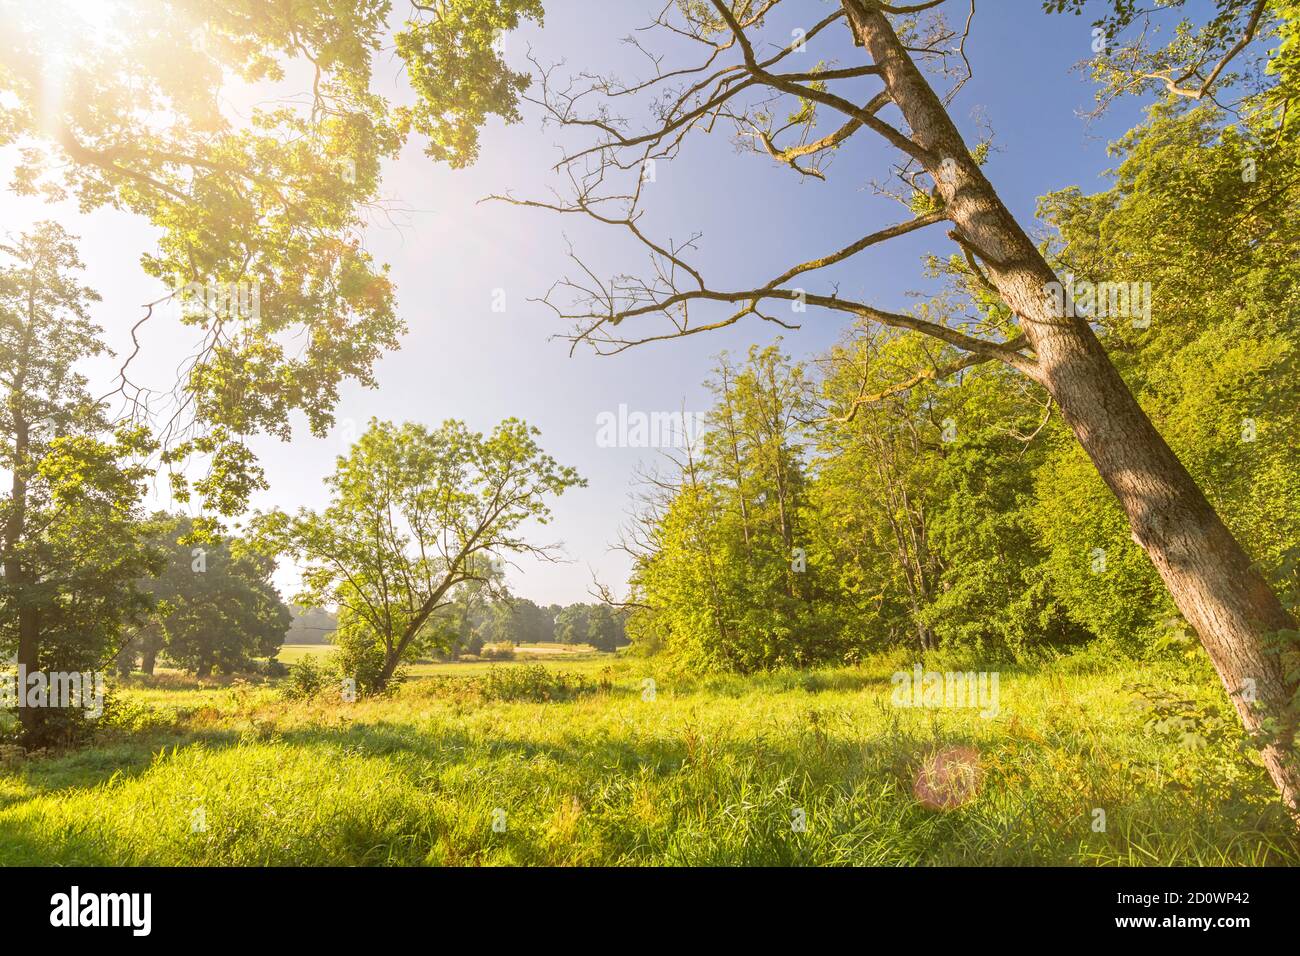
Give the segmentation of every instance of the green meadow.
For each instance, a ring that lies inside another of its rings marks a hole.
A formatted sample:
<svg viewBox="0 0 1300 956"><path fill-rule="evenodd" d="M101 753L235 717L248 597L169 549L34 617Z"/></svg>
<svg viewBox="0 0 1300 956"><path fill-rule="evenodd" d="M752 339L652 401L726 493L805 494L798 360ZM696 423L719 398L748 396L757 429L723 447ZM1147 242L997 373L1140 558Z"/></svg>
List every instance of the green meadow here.
<svg viewBox="0 0 1300 956"><path fill-rule="evenodd" d="M95 745L65 752L6 756L0 768L0 858L10 864L105 865L951 865L955 864L1284 865L1300 862L1300 840L1201 657L1118 665L1076 655L1039 668L1002 670L998 714L984 719L973 709L895 706L891 676L915 663L903 654L871 657L858 666L711 678L678 676L655 661L593 653L545 654L539 662L422 664L390 695L348 703L333 691L291 701L275 683L204 682L173 673L115 688ZM918 797L917 780L933 756L953 747L979 758L972 784L950 808L934 808ZM931 655L925 667L958 670L962 662ZM286 658L331 650L287 648Z"/></svg>

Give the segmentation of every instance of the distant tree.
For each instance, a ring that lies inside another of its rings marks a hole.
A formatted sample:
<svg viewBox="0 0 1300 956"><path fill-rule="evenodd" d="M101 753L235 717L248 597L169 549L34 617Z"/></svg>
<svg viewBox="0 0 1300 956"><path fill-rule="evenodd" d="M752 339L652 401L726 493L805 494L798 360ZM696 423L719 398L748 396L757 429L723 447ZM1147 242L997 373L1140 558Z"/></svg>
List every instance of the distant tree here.
<svg viewBox="0 0 1300 956"><path fill-rule="evenodd" d="M160 515L155 518L152 540L165 556L161 574L140 584L156 601L155 620L138 635L146 672L152 672L159 634L168 659L204 677L217 670L226 674L246 668L251 659L277 653L293 618L270 581L275 565L273 559L246 548L238 539L224 538L213 541L197 536L196 522L189 517Z"/></svg>
<svg viewBox="0 0 1300 956"><path fill-rule="evenodd" d="M530 599L504 595L492 604L487 620L485 637L488 641L498 643L508 642L514 644L551 642L555 640L555 618L550 609L541 607Z"/></svg>
<svg viewBox="0 0 1300 956"><path fill-rule="evenodd" d="M116 660L118 672L121 676L129 676L134 670L137 663L145 674L154 675L158 657L166 645L166 634L160 617L155 609L154 613L149 614L145 621L131 630L118 653Z"/></svg>
<svg viewBox="0 0 1300 956"><path fill-rule="evenodd" d="M596 604L591 607L587 614L587 632L586 641L598 650L612 652L627 642L621 617L604 604Z"/></svg>
<svg viewBox="0 0 1300 956"><path fill-rule="evenodd" d="M330 636L337 627L337 616L321 608L302 608L292 604L289 609L293 618L289 630L285 636L285 643L300 644L327 644L330 640Z"/></svg>
<svg viewBox="0 0 1300 956"><path fill-rule="evenodd" d="M450 606L444 610L454 623L455 640L448 655L454 658L463 653L477 654L485 642L485 632L491 617L494 598L504 595L504 570L500 562L485 558L478 563L482 574L454 585Z"/></svg>
<svg viewBox="0 0 1300 956"><path fill-rule="evenodd" d="M554 641L554 618L550 611L525 598L516 598L511 602L512 608L511 620L512 638L515 643L545 643Z"/></svg>
<svg viewBox="0 0 1300 956"><path fill-rule="evenodd" d="M325 511L261 515L254 521L258 534L270 548L294 555L304 563L302 603L338 606L350 613L370 637L370 653L380 661L368 690L383 691L401 663L414 653L431 615L450 603L455 585L487 576L483 561L493 555L527 553L550 556L553 547L533 545L518 533L524 522L548 523L549 499L584 483L573 469L559 465L536 444L537 429L510 418L485 436L454 420L432 430L421 425L374 422L327 480L332 499Z"/></svg>
<svg viewBox="0 0 1300 956"><path fill-rule="evenodd" d="M589 606L581 603L577 603L563 608L556 617L555 636L558 641L567 644L585 643L588 639L588 618Z"/></svg>
<svg viewBox="0 0 1300 956"><path fill-rule="evenodd" d="M490 604L483 629L483 641L490 644L515 643L514 607L509 598Z"/></svg>

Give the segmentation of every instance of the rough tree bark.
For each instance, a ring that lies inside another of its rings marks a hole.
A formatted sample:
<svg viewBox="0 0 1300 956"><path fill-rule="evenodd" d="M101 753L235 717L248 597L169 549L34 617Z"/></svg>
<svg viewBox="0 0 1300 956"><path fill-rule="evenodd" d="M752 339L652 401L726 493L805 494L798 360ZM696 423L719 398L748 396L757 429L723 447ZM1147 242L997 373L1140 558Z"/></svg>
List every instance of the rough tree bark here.
<svg viewBox="0 0 1300 956"><path fill-rule="evenodd" d="M1297 685L1286 680L1282 657L1268 643L1270 636L1296 625L1270 586L1139 405L1085 320L1057 317L1045 290L1057 278L976 165L941 101L907 53L882 10L870 0L843 0L855 41L871 54L892 99L902 112L947 205L947 214L957 227L957 238L983 260L989 277L1006 304L1020 317L1022 331L1038 357L1033 377L1052 395L1071 429L1128 516L1133 538L1150 558L1179 609L1197 631L1246 729L1266 742L1261 751L1266 768L1292 813L1300 813L1300 765L1294 750L1297 716L1293 702ZM1272 720L1281 732L1265 736L1265 722Z"/></svg>

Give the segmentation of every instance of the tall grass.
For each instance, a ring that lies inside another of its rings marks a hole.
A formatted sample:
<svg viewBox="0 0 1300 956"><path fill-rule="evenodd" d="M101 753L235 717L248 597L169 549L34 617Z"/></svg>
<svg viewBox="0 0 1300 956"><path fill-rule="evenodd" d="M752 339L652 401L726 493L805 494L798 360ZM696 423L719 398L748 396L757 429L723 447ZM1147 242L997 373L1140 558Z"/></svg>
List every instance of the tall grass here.
<svg viewBox="0 0 1300 956"><path fill-rule="evenodd" d="M1300 843L1253 752L1222 716L1222 692L1203 668L1182 663L1121 664L1100 672L1074 662L1001 674L1001 713L988 720L969 710L905 709L891 705L890 675L911 664L896 654L849 668L689 680L658 669L655 661L577 661L563 669L475 676L472 683L416 678L390 698L348 704L328 694L292 703L261 687L206 691L200 707L189 693L167 719L142 720L93 748L39 759L8 758L0 767L0 862L15 864L615 864L620 865L1293 864L1300 860ZM927 756L954 745L979 753L981 786L969 801L947 812L925 809L913 789ZM1140 689L1158 687L1195 706L1171 727ZM151 689L136 709L167 710L166 691Z"/></svg>

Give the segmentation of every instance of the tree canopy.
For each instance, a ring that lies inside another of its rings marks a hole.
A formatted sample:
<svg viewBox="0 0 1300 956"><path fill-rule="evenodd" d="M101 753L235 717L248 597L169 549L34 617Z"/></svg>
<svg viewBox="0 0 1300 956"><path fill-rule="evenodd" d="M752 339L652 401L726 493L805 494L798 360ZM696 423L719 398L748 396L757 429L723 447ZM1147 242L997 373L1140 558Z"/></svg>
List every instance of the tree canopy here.
<svg viewBox="0 0 1300 956"><path fill-rule="evenodd" d="M300 603L339 606L379 661L372 684L382 690L401 662L428 640L446 644L450 637L432 629L442 621L430 616L453 600L453 589L464 582L488 579L493 558L525 553L554 557L555 545L533 544L524 534L525 524L547 525L551 499L584 482L573 469L558 464L536 443L537 430L516 419L507 419L486 435L471 431L461 422L449 421L434 430L412 422L400 425L374 421L327 481L333 501L324 511L264 514L257 522L258 536L274 550L290 554L305 564ZM342 612L339 630L346 630Z"/></svg>

